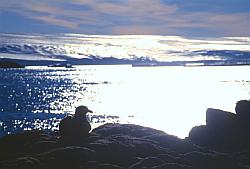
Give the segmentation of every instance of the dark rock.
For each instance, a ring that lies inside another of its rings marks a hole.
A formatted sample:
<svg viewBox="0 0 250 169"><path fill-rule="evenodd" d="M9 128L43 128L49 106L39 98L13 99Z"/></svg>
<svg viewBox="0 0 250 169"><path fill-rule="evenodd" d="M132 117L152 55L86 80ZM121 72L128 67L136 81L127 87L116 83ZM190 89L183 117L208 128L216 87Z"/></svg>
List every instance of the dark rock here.
<svg viewBox="0 0 250 169"><path fill-rule="evenodd" d="M210 127L214 127L223 128L229 127L233 125L235 125L236 115L232 113L224 111L217 109L208 108L206 112L206 125Z"/></svg>
<svg viewBox="0 0 250 169"><path fill-rule="evenodd" d="M105 124L101 126L94 129L93 128L93 132L101 135L106 137L112 135L127 135L135 137L140 138L152 135L161 134L167 134L164 132L159 130L151 129L153 128L143 127L138 125L130 124Z"/></svg>
<svg viewBox="0 0 250 169"><path fill-rule="evenodd" d="M53 149L58 148L59 145L58 145L56 141L39 141L37 142L33 143L35 144L30 145L29 150L30 148L30 152L34 153L34 154L46 152Z"/></svg>
<svg viewBox="0 0 250 169"><path fill-rule="evenodd" d="M210 169L215 168L235 169L240 166L238 166L237 161L232 158L231 158L224 154L218 153L209 153L195 152L191 152L186 154L185 153L185 158L188 162L190 164L195 168L196 168Z"/></svg>
<svg viewBox="0 0 250 169"><path fill-rule="evenodd" d="M237 123L236 115L231 113L216 109L208 109L206 113L206 125L198 126L192 128L189 134L189 138L192 142L201 146L203 146L221 151L228 150L232 150L236 149L235 147L236 141L237 143L236 136L238 131L236 127L235 127Z"/></svg>
<svg viewBox="0 0 250 169"><path fill-rule="evenodd" d="M118 166L119 165L107 164L99 164L96 169L122 169L122 167Z"/></svg>
<svg viewBox="0 0 250 169"><path fill-rule="evenodd" d="M164 161L162 159L155 157L148 157L146 158L145 158L141 160L127 168L128 169L138 169L145 168L149 168L160 165L164 164Z"/></svg>
<svg viewBox="0 0 250 169"><path fill-rule="evenodd" d="M91 160L93 160L93 159L95 152L95 151L88 149L89 148L70 146L72 147L64 147L55 149L38 155L38 156L43 162L44 169L45 168L58 168L63 169L74 168L78 168L86 163Z"/></svg>
<svg viewBox="0 0 250 169"><path fill-rule="evenodd" d="M90 161L82 168L93 169L122 169L124 168L117 165L104 163L100 163L96 161Z"/></svg>
<svg viewBox="0 0 250 169"><path fill-rule="evenodd" d="M46 157L46 156L50 157L51 156L55 157L62 159L74 159L78 157L80 158L85 157L89 157L85 159L89 159L93 153L95 153L96 152L88 148L84 147L69 146L67 147L63 147L55 149L52 150L45 153L40 154L40 156Z"/></svg>
<svg viewBox="0 0 250 169"><path fill-rule="evenodd" d="M250 101L248 100L240 100L242 101L238 101L236 104L235 110L237 115L240 122L246 123L250 124L247 122L250 122Z"/></svg>
<svg viewBox="0 0 250 169"><path fill-rule="evenodd" d="M246 149L250 149L250 135L249 131L250 127L250 102L245 100L241 100L236 105L236 114L231 113L216 109L208 109L206 113L206 125L201 126L197 126L191 129L188 140L198 145L219 151L228 152L232 152L241 151Z"/></svg>
<svg viewBox="0 0 250 169"><path fill-rule="evenodd" d="M5 169L42 169L42 165L40 161L36 158L32 157L21 157L16 159L3 163L5 162L0 162L0 168Z"/></svg>
<svg viewBox="0 0 250 169"><path fill-rule="evenodd" d="M184 165L176 163L166 163L158 166L156 166L150 169L195 169L193 167L186 165Z"/></svg>
<svg viewBox="0 0 250 169"><path fill-rule="evenodd" d="M147 139L153 141L157 143L163 147L179 153L184 153L197 150L200 149L192 143L187 141L182 140L175 136L169 135L165 133L163 134L154 134L147 136L146 136L142 138Z"/></svg>
<svg viewBox="0 0 250 169"><path fill-rule="evenodd" d="M162 148L168 148L178 152L181 153L197 150L197 147L196 147L191 143L182 140L175 136L167 134L165 132L158 130L146 127L138 126L140 125L126 124L105 124L93 130L93 133L95 133L106 137L118 135L116 136L128 136L133 137L138 139L138 138L152 142L156 144L161 145Z"/></svg>
<svg viewBox="0 0 250 169"><path fill-rule="evenodd" d="M37 131L33 130L35 131L23 132L25 133L20 133L13 135L8 135L0 139L0 151L1 151L0 155L0 159L3 160L16 157L21 157L25 155L29 155L33 153L32 152L30 149L31 146L41 140L52 140L55 138L40 131Z"/></svg>
<svg viewBox="0 0 250 169"><path fill-rule="evenodd" d="M30 131L25 133L10 135L0 138L0 168L11 169L18 169L22 168L35 169L81 169L86 168L99 169L131 169L135 168L142 169L209 169L214 168L225 169L245 169L250 166L249 160L250 156L248 152L236 153L234 152L239 149L239 145L245 145L240 149L246 148L247 143L232 138L238 133L231 134L232 129L237 127L228 124L235 124L228 120L224 123L228 127L214 127L222 124L213 123L209 125L193 128L190 134L190 138L184 139L169 135L161 131L136 125L126 124L106 124L95 129L82 139L82 134L74 134L72 138L79 141L66 141L59 137L54 133L47 134L39 131ZM223 153L219 153L215 151L209 150L210 148L218 150L230 150L231 152ZM236 147L230 148L234 142ZM226 119L223 114L221 119ZM227 128L230 132L224 132ZM208 148L199 147L203 145ZM62 134L62 137L69 137ZM198 145L193 145L193 141ZM71 120L75 117L70 117Z"/></svg>
<svg viewBox="0 0 250 169"><path fill-rule="evenodd" d="M153 141L133 137L124 135L124 136L120 135L122 136L110 136L106 138L99 139L88 145L88 147L98 152L96 158L99 161L105 163L109 163L116 164L122 166L127 166L127 165L135 163L137 161L136 157L140 157L144 158L148 156L160 154L158 153L166 153L166 150L156 143L152 142Z"/></svg>
<svg viewBox="0 0 250 169"><path fill-rule="evenodd" d="M136 163L127 168L128 169L193 169L193 167L179 163L169 163L165 161L160 158L154 157L149 157L142 159Z"/></svg>
<svg viewBox="0 0 250 169"><path fill-rule="evenodd" d="M177 154L173 155L169 154L159 154L155 157L157 157L161 159L167 163L172 164L179 164L186 165L190 165L187 160L183 158L182 154Z"/></svg>
<svg viewBox="0 0 250 169"><path fill-rule="evenodd" d="M250 150L244 150L246 151L238 152L232 155L233 158L238 160L239 163L243 165L241 166L250 166Z"/></svg>

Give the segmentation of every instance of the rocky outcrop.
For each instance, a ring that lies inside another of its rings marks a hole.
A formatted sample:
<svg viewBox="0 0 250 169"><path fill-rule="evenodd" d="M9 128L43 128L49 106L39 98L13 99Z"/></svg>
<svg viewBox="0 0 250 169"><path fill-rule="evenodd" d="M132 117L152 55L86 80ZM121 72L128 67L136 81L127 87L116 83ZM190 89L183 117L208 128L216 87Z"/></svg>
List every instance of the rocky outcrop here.
<svg viewBox="0 0 250 169"><path fill-rule="evenodd" d="M246 127L249 127L250 125L250 101L248 100L242 100L238 102L237 101L235 109L238 119L239 123L244 124L242 125L246 125Z"/></svg>
<svg viewBox="0 0 250 169"><path fill-rule="evenodd" d="M250 127L250 101L243 100L236 103L236 114L231 113L216 109L208 109L206 113L206 125L200 126L195 127L190 131L188 140L198 145L219 151L229 152L243 151L250 148L250 131L249 133Z"/></svg>
<svg viewBox="0 0 250 169"><path fill-rule="evenodd" d="M246 155L241 154L241 159L235 158L229 154L215 152L197 146L189 142L167 134L162 131L131 124L107 124L94 129L88 136L78 142L63 142L59 133L53 133L47 134L41 131L30 131L25 133L6 136L0 139L0 168L11 169L69 169L67 168L76 169L88 168L97 169L183 169L209 169L216 168L239 169L244 169Z"/></svg>
<svg viewBox="0 0 250 169"><path fill-rule="evenodd" d="M154 129L130 124L106 124L96 128L90 133L88 127L80 125L75 126L71 122L66 128L62 127L59 132L46 133L42 131L29 131L22 133L12 135L8 135L0 139L0 168L7 169L91 169L218 169L245 169L250 168L250 149L249 118L249 101L239 101L236 107L236 114L215 109L208 109L206 113L206 125L194 127L190 132L189 137L185 139L179 139L179 138ZM84 107L76 117L69 117L71 120L75 118L87 124L85 113L88 111ZM73 130L85 133L83 136L77 132L71 136L67 131L70 127ZM74 139L67 139L71 137Z"/></svg>
<svg viewBox="0 0 250 169"><path fill-rule="evenodd" d="M233 125L235 125L236 115L230 112L222 111L223 110L209 108L206 112L206 125L209 126L221 128L222 127L229 127Z"/></svg>

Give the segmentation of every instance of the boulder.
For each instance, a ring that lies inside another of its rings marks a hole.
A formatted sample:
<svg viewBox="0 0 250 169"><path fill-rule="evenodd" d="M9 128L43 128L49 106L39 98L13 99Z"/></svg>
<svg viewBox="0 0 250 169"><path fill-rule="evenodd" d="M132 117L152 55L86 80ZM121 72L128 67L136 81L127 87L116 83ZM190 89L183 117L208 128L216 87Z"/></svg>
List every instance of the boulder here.
<svg viewBox="0 0 250 169"><path fill-rule="evenodd" d="M219 151L228 152L241 151L246 149L250 149L250 131L249 133L250 127L250 102L245 100L237 102L235 110L237 114L235 114L217 109L213 109L209 108L206 113L206 125L198 126L192 128L189 134L188 140L198 145L203 146Z"/></svg>
<svg viewBox="0 0 250 169"><path fill-rule="evenodd" d="M206 125L210 127L228 127L236 124L234 124L236 121L236 115L230 112L223 111L223 110L208 108L206 112Z"/></svg>

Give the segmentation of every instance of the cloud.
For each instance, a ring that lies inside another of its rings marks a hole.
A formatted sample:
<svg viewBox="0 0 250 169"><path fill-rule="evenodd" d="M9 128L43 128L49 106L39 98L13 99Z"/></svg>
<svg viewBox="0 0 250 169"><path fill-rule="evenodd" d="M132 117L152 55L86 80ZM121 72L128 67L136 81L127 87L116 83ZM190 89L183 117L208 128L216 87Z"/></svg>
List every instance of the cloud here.
<svg viewBox="0 0 250 169"><path fill-rule="evenodd" d="M160 35L173 34L183 35L196 34L200 31L207 34L205 35L236 36L250 36L250 30L245 28L250 27L250 12L242 12L238 11L233 13L220 11L198 10L186 10L192 7L186 5L182 5L179 0L172 0L171 5L168 1L158 0L70 0L45 0L41 1L31 0L9 0L0 3L0 9L3 11L10 11L31 19L41 21L46 24L60 26L68 29L72 32L95 34L162 34ZM206 6L193 0L191 4L194 8L197 3L199 8L205 9ZM205 3L205 5L209 5L209 3Z"/></svg>
<svg viewBox="0 0 250 169"><path fill-rule="evenodd" d="M185 21L173 24L172 26L183 28L205 29L211 31L209 32L214 32L221 35L222 36L250 36L250 30L248 29L244 29L250 26L250 13L235 13L229 14L217 13L197 12L196 13L192 13L188 14L185 15L180 18L180 21Z"/></svg>
<svg viewBox="0 0 250 169"><path fill-rule="evenodd" d="M151 17L156 19L162 16L166 16L171 13L175 12L177 7L174 5L170 5L163 4L158 0L153 0L155 1L149 0L127 0L126 2L122 3L115 3L117 4L111 3L103 3L96 5L95 6L96 10L103 13L113 14L121 16L134 17Z"/></svg>
<svg viewBox="0 0 250 169"><path fill-rule="evenodd" d="M129 25L127 26L117 26L112 28L112 32L115 34L134 35L132 34L141 35L146 35L155 34L157 28L153 27L145 26L135 25L129 26Z"/></svg>
<svg viewBox="0 0 250 169"><path fill-rule="evenodd" d="M65 20L55 18L52 16L35 16L37 17L32 17L30 18L45 22L49 24L58 25L68 28L73 29L77 29L78 27L78 23L72 22Z"/></svg>
<svg viewBox="0 0 250 169"><path fill-rule="evenodd" d="M113 3L109 1L89 0L81 0L63 1L63 3L57 0L53 0L54 4L50 1L46 1L40 2L29 0L20 1L10 0L9 2L5 2L2 4L3 8L1 9L12 11L29 18L39 20L51 24L58 25L72 29L81 29L78 25L102 26L106 26L113 27L115 23L120 22L120 19L123 18L127 21L122 24L130 24L147 23L147 20L156 20L169 14L175 11L176 7L174 6L163 5L159 0L152 1L150 0L139 0L133 1L131 0L123 1L119 3ZM78 10L67 8L67 6L73 4L80 6ZM87 11L81 10L81 5L87 6L89 10Z"/></svg>

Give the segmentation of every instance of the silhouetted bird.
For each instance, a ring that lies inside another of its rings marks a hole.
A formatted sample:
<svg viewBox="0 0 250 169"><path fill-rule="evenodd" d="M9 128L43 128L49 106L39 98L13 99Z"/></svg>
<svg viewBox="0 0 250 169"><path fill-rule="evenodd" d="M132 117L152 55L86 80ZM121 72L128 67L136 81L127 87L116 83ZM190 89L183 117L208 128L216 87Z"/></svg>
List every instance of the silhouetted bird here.
<svg viewBox="0 0 250 169"><path fill-rule="evenodd" d="M63 139L68 140L72 140L86 137L91 129L91 126L87 119L86 115L88 112L92 113L91 109L90 111L86 106L80 106L76 108L74 116L68 116L61 120L61 121L59 125L59 130L61 135Z"/></svg>

